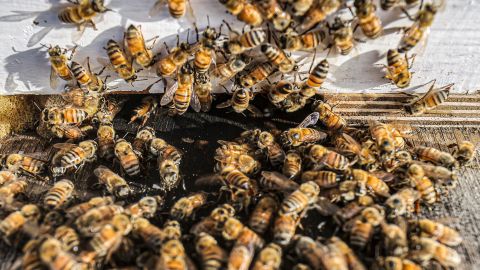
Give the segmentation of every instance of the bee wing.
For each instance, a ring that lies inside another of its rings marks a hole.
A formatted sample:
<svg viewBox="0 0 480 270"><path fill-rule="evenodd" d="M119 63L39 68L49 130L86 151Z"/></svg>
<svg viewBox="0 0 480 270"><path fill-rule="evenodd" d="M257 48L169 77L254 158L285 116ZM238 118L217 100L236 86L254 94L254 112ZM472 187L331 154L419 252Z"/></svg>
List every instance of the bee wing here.
<svg viewBox="0 0 480 270"><path fill-rule="evenodd" d="M258 117L262 117L263 115L262 111L255 106L251 104L249 104L249 107L248 105L247 110L251 112L254 116Z"/></svg>
<svg viewBox="0 0 480 270"><path fill-rule="evenodd" d="M216 108L222 109L220 108L226 108L231 106L231 100L228 100L219 104L217 104Z"/></svg>
<svg viewBox="0 0 480 270"><path fill-rule="evenodd" d="M193 84L191 87L191 101L190 105L193 109L196 112L200 112L201 108L201 104L198 97L193 89Z"/></svg>
<svg viewBox="0 0 480 270"><path fill-rule="evenodd" d="M318 121L320 116L318 112L313 112L304 119L298 126L298 127L303 128L313 125L315 125Z"/></svg>
<svg viewBox="0 0 480 270"><path fill-rule="evenodd" d="M202 176L196 179L195 184L197 186L221 186L225 183L224 182L221 176L217 174L211 174L203 176Z"/></svg>
<svg viewBox="0 0 480 270"><path fill-rule="evenodd" d="M50 72L50 85L52 89L57 89L58 83L58 77L55 70L54 69L52 65Z"/></svg>
<svg viewBox="0 0 480 270"><path fill-rule="evenodd" d="M163 106L164 106L171 102L175 93L178 88L178 82L175 82L173 85L166 90L160 102L160 105Z"/></svg>
<svg viewBox="0 0 480 270"><path fill-rule="evenodd" d="M318 212L322 215L325 216L330 216L335 214L339 209L339 207L331 202L330 200L325 197L321 196L322 197L319 197L315 207Z"/></svg>
<svg viewBox="0 0 480 270"><path fill-rule="evenodd" d="M111 70L114 70L114 68L109 59L101 57L98 57L97 60L98 63Z"/></svg>
<svg viewBox="0 0 480 270"><path fill-rule="evenodd" d="M272 171L262 171L261 176L266 179L270 179L273 184L275 185L274 189L277 189L283 191L293 191L297 189L299 185L294 181L282 174L278 172Z"/></svg>
<svg viewBox="0 0 480 270"><path fill-rule="evenodd" d="M57 143L53 145L53 147L59 149L64 150L68 150L72 148L77 146L77 145L69 143Z"/></svg>

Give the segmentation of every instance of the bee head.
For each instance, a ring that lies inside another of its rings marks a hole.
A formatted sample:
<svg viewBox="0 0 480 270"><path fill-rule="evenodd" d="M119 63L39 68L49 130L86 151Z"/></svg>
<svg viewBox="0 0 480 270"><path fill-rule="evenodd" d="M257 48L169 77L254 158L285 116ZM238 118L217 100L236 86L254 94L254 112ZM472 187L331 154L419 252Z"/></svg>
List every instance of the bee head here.
<svg viewBox="0 0 480 270"><path fill-rule="evenodd" d="M62 55L62 48L61 50L60 46L57 45L53 47L49 47L48 52L49 55L52 56L58 56Z"/></svg>
<svg viewBox="0 0 480 270"><path fill-rule="evenodd" d="M109 11L111 11L111 10L105 7L104 4L104 0L93 0L92 3L92 9L97 12L102 13Z"/></svg>

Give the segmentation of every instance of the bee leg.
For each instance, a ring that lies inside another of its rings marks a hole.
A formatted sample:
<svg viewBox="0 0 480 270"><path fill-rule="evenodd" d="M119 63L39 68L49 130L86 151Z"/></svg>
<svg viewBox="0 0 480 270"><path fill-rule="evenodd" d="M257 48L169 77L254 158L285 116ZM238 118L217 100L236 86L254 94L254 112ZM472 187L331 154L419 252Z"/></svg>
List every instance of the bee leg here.
<svg viewBox="0 0 480 270"><path fill-rule="evenodd" d="M79 4L78 0L66 0L69 2L73 4L78 5Z"/></svg>
<svg viewBox="0 0 480 270"><path fill-rule="evenodd" d="M166 43L165 41L164 44L164 45L168 55L169 53L170 55L170 50L167 44Z"/></svg>
<svg viewBox="0 0 480 270"><path fill-rule="evenodd" d="M404 7L401 7L401 11L406 15L409 20L413 21L417 20L413 17L412 17Z"/></svg>

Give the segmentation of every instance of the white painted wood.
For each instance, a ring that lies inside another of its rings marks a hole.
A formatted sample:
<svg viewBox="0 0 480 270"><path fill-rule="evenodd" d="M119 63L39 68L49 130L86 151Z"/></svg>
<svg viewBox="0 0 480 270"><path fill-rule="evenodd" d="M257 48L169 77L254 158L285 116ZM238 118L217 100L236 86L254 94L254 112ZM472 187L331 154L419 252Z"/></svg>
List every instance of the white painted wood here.
<svg viewBox="0 0 480 270"><path fill-rule="evenodd" d="M0 94L12 94L27 93L44 94L59 93L61 88L52 90L49 85L49 74L50 70L45 49L41 47L40 43L72 46L71 36L77 29L59 23L56 16L60 8L69 4L65 1L49 0L24 0L20 1L0 0L0 25L2 40L0 47L0 59L4 60L0 68ZM480 0L449 0L445 12L438 14L431 31L424 53L416 57L413 69L415 73L412 85L408 90L423 92L428 88L420 86L435 78L438 84L456 83L455 93L472 93L480 89L480 55L478 51L480 47ZM386 14L379 9L387 34L378 39L357 44L357 48L348 56L337 56L333 53L330 54L332 71L324 87L331 92L381 93L398 91L383 78L384 73L378 64L384 64L386 49L396 47L401 36L400 32L392 31L395 27L406 26L412 24L397 9ZM171 19L166 10L157 16L149 17L148 13L155 0L111 0L108 6L116 11L107 13L103 17L103 21L97 23L98 31L88 28L80 42L75 59L81 62L87 56L91 56L95 70L102 68L96 62L97 56L106 57L103 47L108 39L113 38L119 41L123 38L123 31L130 24L141 24L146 39L159 35L161 40L156 43L155 51L161 51L163 40L173 46L176 33L184 33L191 25L191 20L185 19L178 21ZM206 26L206 14L210 15L212 26L218 26L224 18L231 22L236 21L233 17L226 14L223 6L216 0L191 0L195 13L197 23L201 28ZM134 83L134 86L126 85L117 79L111 81L111 86L119 90L141 90L157 79L154 73L142 71L139 75L149 79ZM50 30L38 44L32 41L38 34ZM163 86L160 82L152 88L152 92L163 92ZM317 55L317 61L325 57L326 51ZM365 38L357 31L358 38ZM306 63L303 68L308 67L310 63ZM351 16L346 12L345 17Z"/></svg>

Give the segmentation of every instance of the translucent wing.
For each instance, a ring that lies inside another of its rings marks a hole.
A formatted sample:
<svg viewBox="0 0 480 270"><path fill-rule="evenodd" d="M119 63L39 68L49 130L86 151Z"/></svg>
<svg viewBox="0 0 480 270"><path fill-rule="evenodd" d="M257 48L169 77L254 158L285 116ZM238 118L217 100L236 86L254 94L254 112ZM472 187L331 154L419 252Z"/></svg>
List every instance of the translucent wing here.
<svg viewBox="0 0 480 270"><path fill-rule="evenodd" d="M320 116L318 112L314 112L310 114L298 125L298 127L303 128L313 125L315 125L318 121Z"/></svg>
<svg viewBox="0 0 480 270"><path fill-rule="evenodd" d="M164 106L171 102L175 93L178 88L178 82L175 82L172 86L167 89L162 98L159 105Z"/></svg>
<svg viewBox="0 0 480 270"><path fill-rule="evenodd" d="M57 143L53 145L53 147L59 149L64 150L68 150L72 148L77 146L77 145L69 143Z"/></svg>
<svg viewBox="0 0 480 270"><path fill-rule="evenodd" d="M254 116L260 117L264 115L263 114L262 111L255 106L251 104L247 107L247 110L251 112Z"/></svg>
<svg viewBox="0 0 480 270"><path fill-rule="evenodd" d="M100 57L98 57L97 60L98 63L103 66L111 70L114 70L114 68L109 59Z"/></svg>
<svg viewBox="0 0 480 270"><path fill-rule="evenodd" d="M53 30L53 27L45 27L36 33L31 36L27 44L27 47L31 47L38 43L39 42L52 30Z"/></svg>
<svg viewBox="0 0 480 270"><path fill-rule="evenodd" d="M158 15L162 10L162 6L165 4L165 0L157 0L150 10L148 14L150 18L151 17Z"/></svg>
<svg viewBox="0 0 480 270"><path fill-rule="evenodd" d="M193 86L191 89L192 94L191 95L191 101L190 105L195 112L199 112L201 109L201 104L198 97L195 92L194 90L193 92Z"/></svg>
<svg viewBox="0 0 480 270"><path fill-rule="evenodd" d="M216 108L223 109L221 108L226 108L231 106L231 100L228 100L219 104L217 104Z"/></svg>
<svg viewBox="0 0 480 270"><path fill-rule="evenodd" d="M58 83L58 77L55 70L54 69L52 65L50 73L50 85L52 89L57 89Z"/></svg>

